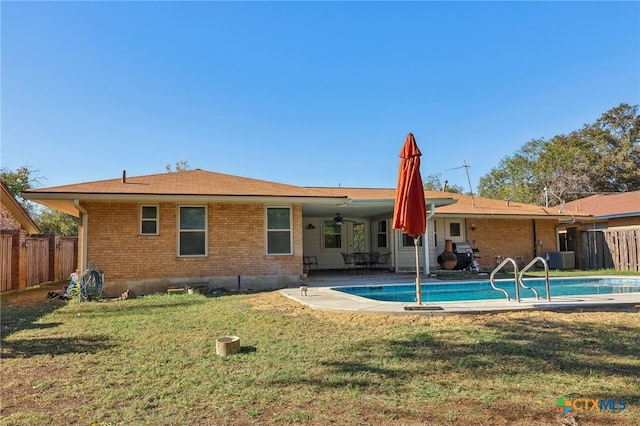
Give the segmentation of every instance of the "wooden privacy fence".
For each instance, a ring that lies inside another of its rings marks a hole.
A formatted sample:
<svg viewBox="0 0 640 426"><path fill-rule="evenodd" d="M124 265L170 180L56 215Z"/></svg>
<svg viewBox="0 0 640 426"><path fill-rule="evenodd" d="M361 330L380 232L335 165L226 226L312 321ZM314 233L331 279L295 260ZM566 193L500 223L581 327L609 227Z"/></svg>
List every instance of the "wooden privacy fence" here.
<svg viewBox="0 0 640 426"><path fill-rule="evenodd" d="M77 244L77 239L65 239L59 241L58 246L57 258L58 264L58 275L55 280L61 280L68 279L73 272L75 271L77 266L75 252Z"/></svg>
<svg viewBox="0 0 640 426"><path fill-rule="evenodd" d="M26 284L28 286L32 286L49 281L49 246L50 242L49 238L32 237L26 239Z"/></svg>
<svg viewBox="0 0 640 426"><path fill-rule="evenodd" d="M5 232L0 235L0 292L22 289L49 282L67 280L77 267L77 237L70 237L62 238L54 235L26 236L19 232Z"/></svg>
<svg viewBox="0 0 640 426"><path fill-rule="evenodd" d="M624 230L611 230L584 232L582 240L582 250L585 269L606 269L613 268L620 271L631 271L640 272L640 229L628 229Z"/></svg>

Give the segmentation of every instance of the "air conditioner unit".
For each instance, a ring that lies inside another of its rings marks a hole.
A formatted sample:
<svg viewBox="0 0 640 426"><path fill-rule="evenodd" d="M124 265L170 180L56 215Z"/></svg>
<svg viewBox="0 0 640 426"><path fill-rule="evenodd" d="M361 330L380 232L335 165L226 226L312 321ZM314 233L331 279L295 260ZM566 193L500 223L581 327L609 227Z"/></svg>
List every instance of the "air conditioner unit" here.
<svg viewBox="0 0 640 426"><path fill-rule="evenodd" d="M545 258L547 262L550 269L575 269L575 255L573 251L569 251L565 252L555 251L557 252L546 252Z"/></svg>

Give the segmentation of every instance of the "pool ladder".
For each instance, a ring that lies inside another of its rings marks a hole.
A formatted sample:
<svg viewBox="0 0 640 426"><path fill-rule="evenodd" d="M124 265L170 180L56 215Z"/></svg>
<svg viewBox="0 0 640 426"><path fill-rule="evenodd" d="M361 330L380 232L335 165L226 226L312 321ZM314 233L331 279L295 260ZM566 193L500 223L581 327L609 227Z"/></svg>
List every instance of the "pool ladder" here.
<svg viewBox="0 0 640 426"><path fill-rule="evenodd" d="M506 258L491 272L490 281L491 286L494 290L503 292L509 302L511 298L507 291L501 288L495 287L495 275L500 270L508 263L512 263L514 270L514 277L516 301L520 303L520 287L532 291L539 301L540 296L536 289L525 285L523 279L524 273L539 261L544 265L545 273L546 296L547 301L551 301L550 292L550 286L548 265L545 259L541 257L536 257L530 262L518 273L518 267L516 261L511 258Z"/></svg>

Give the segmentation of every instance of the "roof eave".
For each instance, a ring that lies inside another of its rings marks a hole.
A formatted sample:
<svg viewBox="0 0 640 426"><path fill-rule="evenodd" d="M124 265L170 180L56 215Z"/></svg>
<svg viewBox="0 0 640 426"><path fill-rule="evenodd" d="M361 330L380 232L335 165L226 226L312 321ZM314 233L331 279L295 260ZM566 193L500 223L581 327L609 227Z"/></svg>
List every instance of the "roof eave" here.
<svg viewBox="0 0 640 426"><path fill-rule="evenodd" d="M3 196L2 197L3 203L7 209L11 214L29 234L38 234L42 232L38 226L28 213L3 184L2 187Z"/></svg>
<svg viewBox="0 0 640 426"><path fill-rule="evenodd" d="M452 218L467 218L490 219L547 219L570 222L587 221L593 220L593 217L573 217L565 215L535 214L501 214L497 213L489 214L457 213L444 213L436 211L434 216Z"/></svg>
<svg viewBox="0 0 640 426"><path fill-rule="evenodd" d="M272 196L250 195L201 195L155 194L106 194L84 193L56 193L32 192L23 194L24 198L77 217L80 215L74 203L91 201L106 202L125 202L152 203L165 202L188 203L212 203L216 202L235 203L261 203L274 205L279 204L338 204L346 202L347 197L305 196Z"/></svg>
<svg viewBox="0 0 640 426"><path fill-rule="evenodd" d="M633 217L640 217L640 212L631 212L629 213L614 214L606 215L598 215L594 216L596 220L604 220L620 218Z"/></svg>
<svg viewBox="0 0 640 426"><path fill-rule="evenodd" d="M132 201L147 200L176 201L193 200L235 202L251 202L278 199L287 200L297 202L312 202L343 201L348 198L345 196L318 196L284 195L229 195L207 194L159 194L155 193L143 194L97 193L57 193L35 192L24 192L23 198L38 202L42 200L68 200L91 201Z"/></svg>

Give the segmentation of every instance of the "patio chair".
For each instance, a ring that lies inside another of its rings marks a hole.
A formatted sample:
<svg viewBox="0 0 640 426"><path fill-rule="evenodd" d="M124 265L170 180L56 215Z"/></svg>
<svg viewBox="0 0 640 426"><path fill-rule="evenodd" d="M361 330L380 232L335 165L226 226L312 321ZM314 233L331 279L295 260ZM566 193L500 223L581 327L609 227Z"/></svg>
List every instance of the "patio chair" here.
<svg viewBox="0 0 640 426"><path fill-rule="evenodd" d="M382 270L388 269L388 265L390 257L391 252L381 252L383 253L379 253L375 267Z"/></svg>
<svg viewBox="0 0 640 426"><path fill-rule="evenodd" d="M318 261L316 256L303 256L303 265L307 267L308 267L309 271L312 269L318 270Z"/></svg>
<svg viewBox="0 0 640 426"><path fill-rule="evenodd" d="M345 252L341 253L344 263L344 271L349 272L350 272L355 263L354 255L350 253L343 253Z"/></svg>

